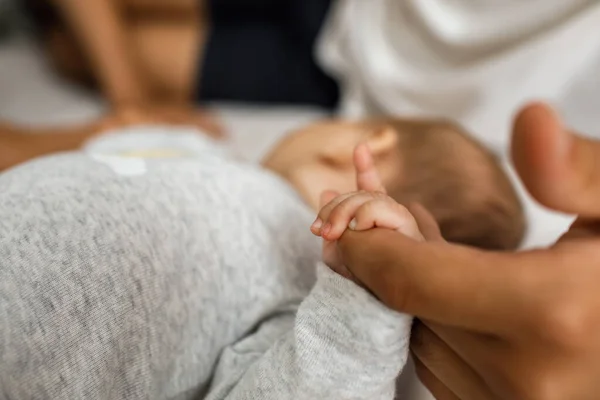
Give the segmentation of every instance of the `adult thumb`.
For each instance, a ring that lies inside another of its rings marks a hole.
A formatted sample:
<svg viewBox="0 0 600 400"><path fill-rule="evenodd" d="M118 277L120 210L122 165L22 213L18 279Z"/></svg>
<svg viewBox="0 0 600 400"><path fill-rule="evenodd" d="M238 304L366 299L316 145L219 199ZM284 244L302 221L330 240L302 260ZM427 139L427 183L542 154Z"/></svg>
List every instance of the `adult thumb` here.
<svg viewBox="0 0 600 400"><path fill-rule="evenodd" d="M582 137L567 130L554 110L545 104L537 103L527 106L519 113L514 123L512 147L513 162L524 184L535 199L545 206L557 211L580 215L587 218L600 218L600 142Z"/></svg>

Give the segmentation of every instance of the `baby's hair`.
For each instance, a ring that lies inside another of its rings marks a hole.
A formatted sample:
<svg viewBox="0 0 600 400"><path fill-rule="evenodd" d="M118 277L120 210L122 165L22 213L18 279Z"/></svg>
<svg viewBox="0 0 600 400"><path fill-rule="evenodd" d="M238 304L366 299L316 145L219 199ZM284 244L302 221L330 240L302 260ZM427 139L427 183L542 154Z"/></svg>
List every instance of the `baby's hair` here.
<svg viewBox="0 0 600 400"><path fill-rule="evenodd" d="M419 202L428 209L439 223L442 234L448 241L493 250L509 250L518 247L524 235L526 224L523 208L515 189L496 156L471 137L458 125L445 121L434 123L421 121L387 120L399 134L399 140L405 172L395 185L389 188L390 195L401 203Z"/></svg>

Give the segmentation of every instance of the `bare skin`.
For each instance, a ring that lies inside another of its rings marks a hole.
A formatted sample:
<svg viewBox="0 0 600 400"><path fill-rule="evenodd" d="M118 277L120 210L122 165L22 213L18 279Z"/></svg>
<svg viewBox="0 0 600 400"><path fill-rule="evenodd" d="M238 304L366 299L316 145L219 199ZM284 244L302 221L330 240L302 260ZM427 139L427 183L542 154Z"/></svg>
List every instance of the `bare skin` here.
<svg viewBox="0 0 600 400"><path fill-rule="evenodd" d="M186 104L191 102L202 55L208 25L201 1L180 0L165 2L150 0L94 0L83 2L72 0L52 0L65 23L54 26L48 44L49 54L60 71L72 78L83 80L92 78L115 107L157 102L173 104Z"/></svg>

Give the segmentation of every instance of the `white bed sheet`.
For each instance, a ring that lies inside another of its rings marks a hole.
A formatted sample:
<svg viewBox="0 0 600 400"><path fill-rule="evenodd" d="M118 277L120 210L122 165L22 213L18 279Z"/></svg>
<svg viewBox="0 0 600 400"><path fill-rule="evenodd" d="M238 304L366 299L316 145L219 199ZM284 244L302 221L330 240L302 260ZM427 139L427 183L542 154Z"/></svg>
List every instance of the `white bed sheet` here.
<svg viewBox="0 0 600 400"><path fill-rule="evenodd" d="M86 91L62 81L51 73L39 52L28 39L17 39L0 45L0 118L31 125L62 125L68 123L84 122L100 115L105 106L99 98ZM224 105L215 106L231 135L230 145L233 151L249 161L258 161L270 147L288 131L324 115L318 111L306 108L272 108ZM520 187L525 203L530 223L530 227L524 244L526 248L546 245L553 242L568 226L573 217L561 215L545 210L533 202ZM406 394L405 400L422 400L430 398L422 387L416 383L413 372L409 368L402 385Z"/></svg>

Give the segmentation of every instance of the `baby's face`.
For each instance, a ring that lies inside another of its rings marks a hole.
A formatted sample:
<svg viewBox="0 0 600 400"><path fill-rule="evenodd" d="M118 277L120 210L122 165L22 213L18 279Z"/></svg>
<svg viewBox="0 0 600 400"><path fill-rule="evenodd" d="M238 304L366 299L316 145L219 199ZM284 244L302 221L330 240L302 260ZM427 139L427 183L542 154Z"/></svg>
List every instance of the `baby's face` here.
<svg viewBox="0 0 600 400"><path fill-rule="evenodd" d="M434 215L449 240L489 248L514 248L518 243L524 229L522 210L514 189L497 161L482 147L474 143L461 128L445 121L425 120L388 119L377 121L327 121L311 125L292 133L265 158L264 165L285 178L294 186L309 205L318 210L320 194L327 189L345 193L356 190L356 179L353 164L353 151L357 144L366 142L373 154L376 167L389 194L402 204L421 203Z"/></svg>
<svg viewBox="0 0 600 400"><path fill-rule="evenodd" d="M382 176L384 183L396 179L401 172L399 155L400 151L397 145L396 133L387 131L387 141L378 140L385 136L379 133L386 127L363 121L356 122L337 120L330 120L313 124L293 132L277 145L274 149L263 161L263 165L287 179L300 193L313 208L317 209L320 193L325 190L333 190L344 193L356 190L356 179L353 163L353 153L356 146L361 142L371 143L380 149L374 155L376 166Z"/></svg>

